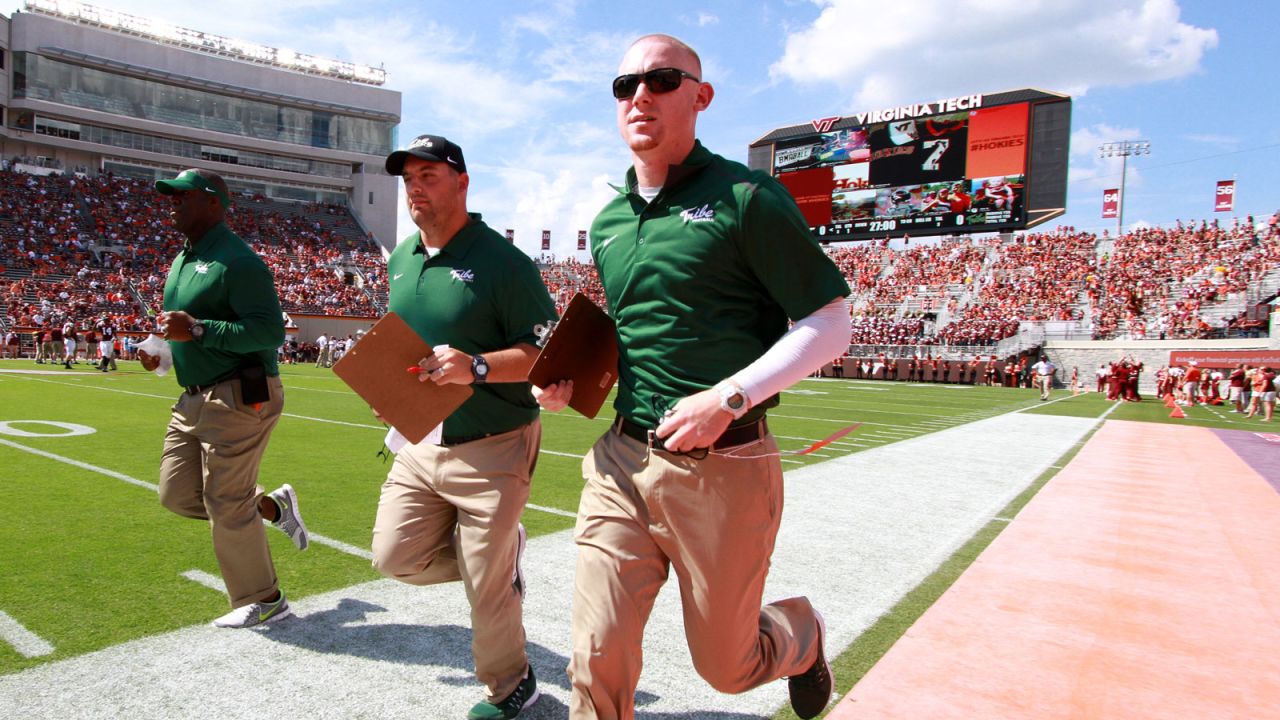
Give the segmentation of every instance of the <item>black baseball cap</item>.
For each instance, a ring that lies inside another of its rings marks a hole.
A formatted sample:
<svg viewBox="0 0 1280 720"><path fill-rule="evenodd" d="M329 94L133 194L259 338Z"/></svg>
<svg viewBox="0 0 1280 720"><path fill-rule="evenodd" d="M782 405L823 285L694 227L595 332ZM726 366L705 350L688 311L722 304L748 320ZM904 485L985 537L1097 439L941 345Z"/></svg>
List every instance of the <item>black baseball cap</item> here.
<svg viewBox="0 0 1280 720"><path fill-rule="evenodd" d="M406 148L392 152L385 161L385 168L389 174L398 176L403 174L403 168L407 157L411 155L424 160L435 162L444 162L459 173L467 172L461 147L441 136L425 134L417 137Z"/></svg>

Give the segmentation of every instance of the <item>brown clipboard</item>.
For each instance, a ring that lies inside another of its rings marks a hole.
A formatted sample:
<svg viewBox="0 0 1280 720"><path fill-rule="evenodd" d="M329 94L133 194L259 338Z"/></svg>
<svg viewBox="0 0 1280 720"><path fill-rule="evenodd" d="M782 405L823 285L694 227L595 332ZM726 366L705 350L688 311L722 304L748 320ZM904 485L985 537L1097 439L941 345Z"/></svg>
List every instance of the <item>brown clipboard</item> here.
<svg viewBox="0 0 1280 720"><path fill-rule="evenodd" d="M570 301L559 321L555 325L529 372L529 380L534 386L543 387L568 379L574 381L574 390L569 406L588 418L595 418L618 377L618 361L619 357L615 322L586 296L579 292Z"/></svg>
<svg viewBox="0 0 1280 720"><path fill-rule="evenodd" d="M419 443L473 393L471 386L455 384L438 385L432 382L420 382L417 374L407 372L407 368L418 364L420 360L433 354L432 348L393 311L381 318L367 334L350 348L331 369L340 378L410 442Z"/></svg>

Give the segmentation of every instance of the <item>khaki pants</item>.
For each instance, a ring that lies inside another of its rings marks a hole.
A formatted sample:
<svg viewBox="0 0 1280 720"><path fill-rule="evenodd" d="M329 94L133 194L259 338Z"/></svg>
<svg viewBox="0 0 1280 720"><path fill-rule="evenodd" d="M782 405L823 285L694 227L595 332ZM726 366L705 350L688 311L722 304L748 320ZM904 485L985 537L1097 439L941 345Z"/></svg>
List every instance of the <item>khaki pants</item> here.
<svg viewBox="0 0 1280 720"><path fill-rule="evenodd" d="M233 609L271 597L279 588L257 504L263 491L256 485L260 461L283 408L283 389L279 377L269 377L270 400L256 409L240 402L240 380L226 380L199 394L183 393L174 406L165 438L160 471L159 494L162 505L180 516L209 521L215 554Z"/></svg>
<svg viewBox="0 0 1280 720"><path fill-rule="evenodd" d="M521 599L513 584L517 550L517 526L527 501L541 436L540 420L512 431L455 446L441 446L425 443L407 446L398 454L383 486L373 533L373 565L382 575L411 584L426 585L461 580L470 604L476 674L491 702L506 699L524 677L528 665Z"/></svg>
<svg viewBox="0 0 1280 720"><path fill-rule="evenodd" d="M1042 399L1048 399L1052 385L1053 375L1036 375L1036 385L1041 391L1041 395Z"/></svg>
<svg viewBox="0 0 1280 720"><path fill-rule="evenodd" d="M571 718L633 718L636 685L641 672L643 631L658 592L673 565L679 582L687 640L696 671L721 693L742 692L778 678L805 672L817 658L819 637L814 611L806 598L792 598L761 607L761 600L783 506L783 478L773 436L732 452L775 456L742 459L713 454L701 460L650 450L644 444L611 430L599 439L582 463L585 481L575 533L578 552L573 609L573 645L568 672L572 687Z"/></svg>

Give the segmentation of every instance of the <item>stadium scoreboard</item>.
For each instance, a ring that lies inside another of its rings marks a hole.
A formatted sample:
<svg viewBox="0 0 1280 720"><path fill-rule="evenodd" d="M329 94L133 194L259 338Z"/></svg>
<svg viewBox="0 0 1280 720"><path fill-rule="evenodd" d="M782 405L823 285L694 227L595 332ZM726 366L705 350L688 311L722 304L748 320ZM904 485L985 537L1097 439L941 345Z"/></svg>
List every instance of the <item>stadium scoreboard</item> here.
<svg viewBox="0 0 1280 720"><path fill-rule="evenodd" d="M749 146L749 166L771 173L791 192L816 237L823 242L857 240L906 235L918 236L1016 230L1035 226L1065 213L1071 103L1068 96L1030 88L993 94L963 96L819 120L773 130Z"/></svg>

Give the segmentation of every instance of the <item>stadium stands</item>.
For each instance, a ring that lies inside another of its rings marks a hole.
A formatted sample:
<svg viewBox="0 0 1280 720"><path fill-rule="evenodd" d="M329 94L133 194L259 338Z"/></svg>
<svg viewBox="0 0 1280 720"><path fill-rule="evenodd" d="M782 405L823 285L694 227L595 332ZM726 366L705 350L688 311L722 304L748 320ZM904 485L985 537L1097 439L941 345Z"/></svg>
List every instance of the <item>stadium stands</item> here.
<svg viewBox="0 0 1280 720"><path fill-rule="evenodd" d="M1093 339L1198 338L1260 332L1259 323L1246 322L1247 299L1269 298L1280 288L1280 227L1275 216L1268 221L1176 223L1172 228L1143 228L1115 238L1065 228L1022 236L948 239L896 249L881 241L826 248L853 288L851 344L883 348L931 346L989 348L1031 322L1066 325ZM158 307L168 263L180 247L181 237L169 226L168 211L148 183L107 174L94 177L30 175L6 169L0 172L0 283L5 310L0 326L27 327L66 316L76 321L110 313L123 329L143 329ZM261 254L275 274L284 310L295 313L375 317L387 306L383 254L343 206L293 203L248 196L238 198L229 216L230 225ZM560 310L580 291L602 306L606 304L593 265L571 259L539 262L543 278Z"/></svg>

